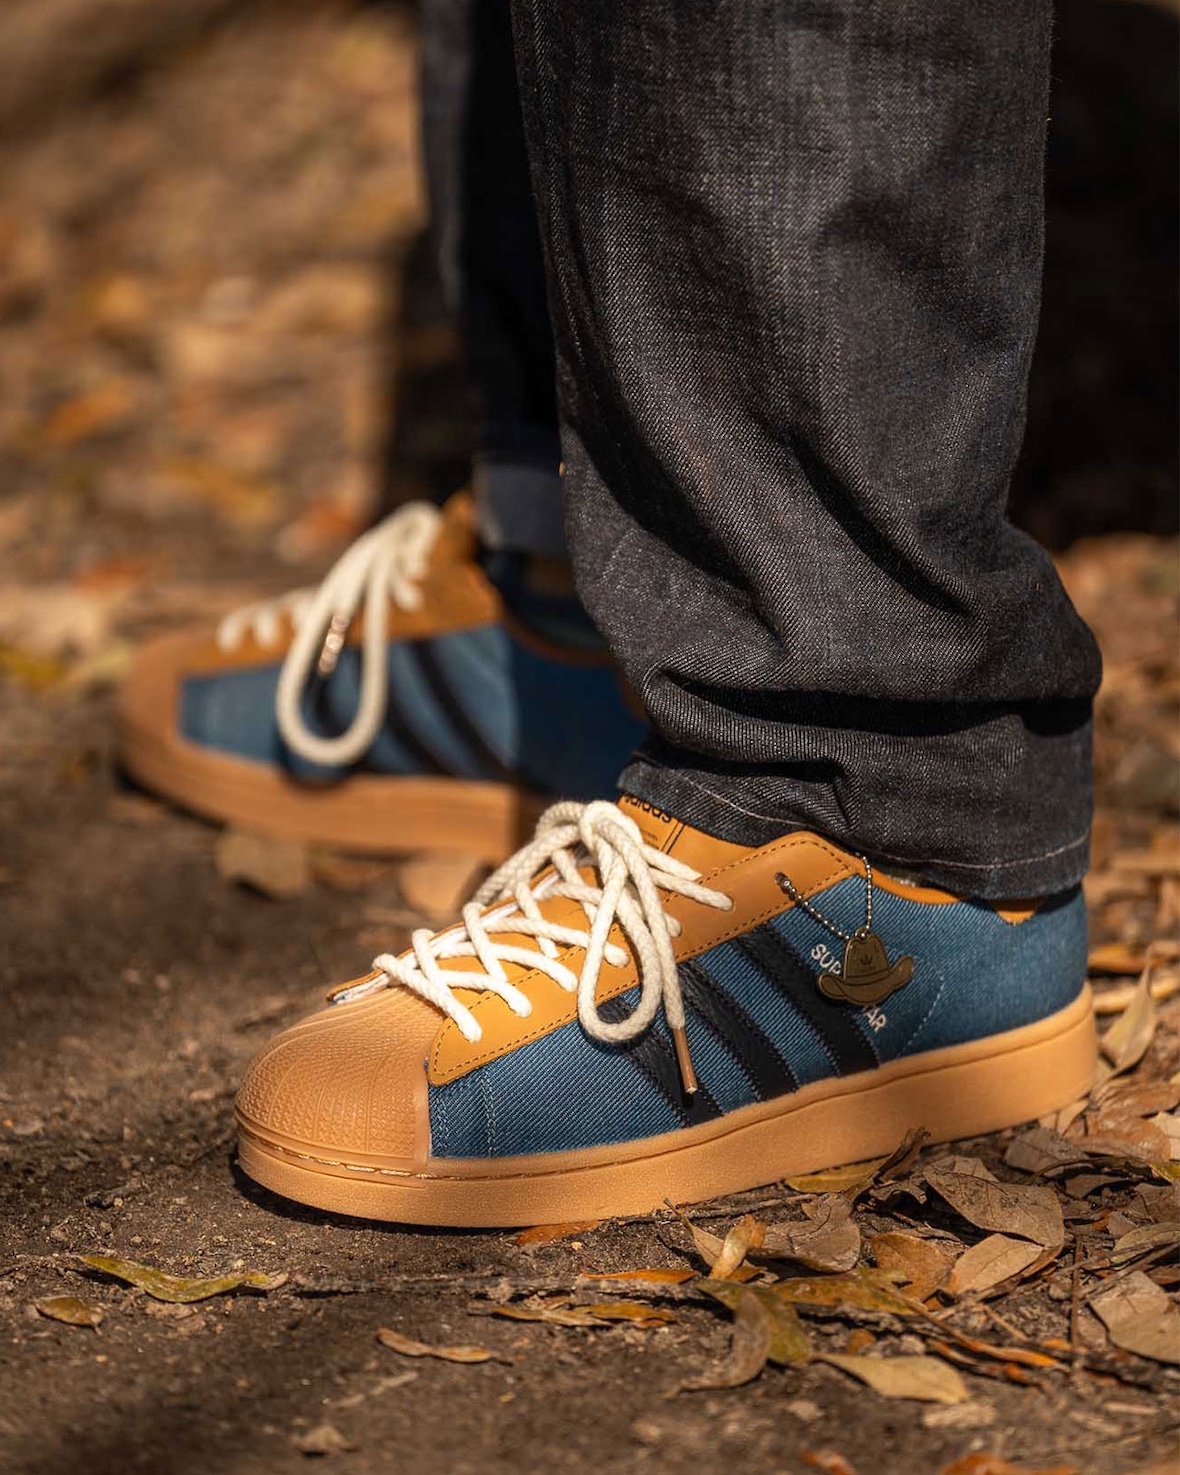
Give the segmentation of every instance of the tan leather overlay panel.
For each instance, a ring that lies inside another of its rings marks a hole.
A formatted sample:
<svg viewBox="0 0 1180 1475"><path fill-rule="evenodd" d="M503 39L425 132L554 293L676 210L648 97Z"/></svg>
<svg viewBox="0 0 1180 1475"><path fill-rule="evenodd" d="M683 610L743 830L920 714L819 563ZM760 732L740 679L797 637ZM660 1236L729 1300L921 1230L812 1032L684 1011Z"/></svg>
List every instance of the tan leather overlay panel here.
<svg viewBox="0 0 1180 1475"><path fill-rule="evenodd" d="M792 905L773 877L783 869L806 897L860 871L859 863L819 837L805 833L792 834L757 850L742 849L683 826L675 835L665 834L675 854L702 872L702 883L733 897L733 909L722 913L679 896L668 899L667 912L681 922L683 931L674 941L675 957L683 960L755 927ZM576 999L543 973L533 969L513 978L534 1003L531 1015L520 1019L496 995L464 991L460 994L482 1027L482 1038L470 1044L449 1019L439 1031L429 1058L429 1080L439 1086L566 1024L576 1018ZM634 965L618 968L603 964L597 995L603 1001L621 994L637 982ZM585 927L585 914L577 903L559 897L544 905L545 914L556 922ZM702 864L710 849L720 864Z"/></svg>

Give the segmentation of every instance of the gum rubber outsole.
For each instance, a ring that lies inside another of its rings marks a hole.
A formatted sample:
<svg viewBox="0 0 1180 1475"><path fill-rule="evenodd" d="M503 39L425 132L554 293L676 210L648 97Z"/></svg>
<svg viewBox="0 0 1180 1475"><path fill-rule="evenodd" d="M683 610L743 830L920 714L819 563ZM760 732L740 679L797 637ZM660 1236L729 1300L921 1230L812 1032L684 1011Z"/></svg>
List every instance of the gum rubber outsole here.
<svg viewBox="0 0 1180 1475"><path fill-rule="evenodd" d="M494 866L527 840L548 800L509 785L441 777L384 777L357 773L335 784L317 786L287 777L273 767L207 751L178 739L162 736L123 719L118 728L119 753L125 770L139 784L201 817L281 838L374 855L405 855L420 851L464 853Z"/></svg>
<svg viewBox="0 0 1180 1475"><path fill-rule="evenodd" d="M858 1075L813 1083L785 1097L740 1109L704 1125L616 1146L504 1159L431 1160L420 1173L383 1165L376 1156L363 1163L335 1160L325 1148L279 1139L239 1111L239 1164L250 1177L277 1194L329 1212L392 1222L452 1227L510 1227L647 1213L665 1204L700 1202L793 1176L887 1154L910 1129L925 1127L935 1143L971 1137L1032 1120L1076 1100L1091 1088L1097 1063L1091 991L1086 986L1072 1005L1034 1024L974 1042L908 1057Z"/></svg>

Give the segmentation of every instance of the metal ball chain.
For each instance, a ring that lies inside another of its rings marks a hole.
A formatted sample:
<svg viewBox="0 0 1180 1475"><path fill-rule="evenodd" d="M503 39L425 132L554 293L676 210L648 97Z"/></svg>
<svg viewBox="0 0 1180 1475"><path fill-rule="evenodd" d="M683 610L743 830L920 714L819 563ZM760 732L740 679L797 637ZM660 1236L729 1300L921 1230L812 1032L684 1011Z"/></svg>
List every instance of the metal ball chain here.
<svg viewBox="0 0 1180 1475"><path fill-rule="evenodd" d="M776 873L775 880L782 890L808 915L845 943L869 935L872 930L874 886L871 862L863 855L856 856L865 867L866 893L866 911L864 923L851 934L841 929L801 894L790 879L783 872Z"/></svg>

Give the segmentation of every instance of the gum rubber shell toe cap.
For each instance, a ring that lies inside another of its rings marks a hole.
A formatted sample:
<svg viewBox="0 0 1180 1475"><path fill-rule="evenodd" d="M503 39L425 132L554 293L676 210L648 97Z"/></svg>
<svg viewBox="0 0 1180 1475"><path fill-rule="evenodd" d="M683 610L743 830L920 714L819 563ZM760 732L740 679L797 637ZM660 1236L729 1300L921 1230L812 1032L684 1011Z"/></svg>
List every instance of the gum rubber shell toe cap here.
<svg viewBox="0 0 1180 1475"><path fill-rule="evenodd" d="M440 1021L435 1009L403 991L383 991L369 998L329 1007L279 1035L252 1061L237 1097L237 1116L245 1136L265 1143L270 1150L329 1169L344 1158L355 1168L404 1172L423 1167L429 1152L429 1121L425 1061Z"/></svg>

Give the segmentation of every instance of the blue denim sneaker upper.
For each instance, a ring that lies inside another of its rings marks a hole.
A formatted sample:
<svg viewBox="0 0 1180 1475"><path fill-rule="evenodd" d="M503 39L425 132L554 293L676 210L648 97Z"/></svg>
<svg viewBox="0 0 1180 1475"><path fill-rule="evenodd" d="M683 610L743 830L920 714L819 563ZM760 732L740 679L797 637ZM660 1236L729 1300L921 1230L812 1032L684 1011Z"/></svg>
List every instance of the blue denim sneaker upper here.
<svg viewBox="0 0 1180 1475"><path fill-rule="evenodd" d="M613 667L527 642L506 625L490 624L417 641L390 641L387 650L389 696L386 720L364 759L351 770L394 776L446 775L462 779L516 782L538 793L588 798L612 792L621 765L646 734L646 726L626 705ZM276 664L187 677L180 687L179 729L187 741L260 763L278 765L300 779L328 782L343 772L311 764L288 752L275 721L275 695L280 666ZM303 713L310 730L327 737L347 729L359 701L360 652L346 647L330 678L313 678L304 693Z"/></svg>
<svg viewBox="0 0 1180 1475"><path fill-rule="evenodd" d="M633 1140L701 1122L820 1080L863 1072L899 1058L966 1043L1032 1023L1070 1005L1084 986L1087 950L1086 912L1081 892L1077 889L1050 900L1027 920L1013 924L988 906L967 901L933 905L878 891L873 924L892 958L908 954L915 961L911 980L877 1007L863 1008L826 997L817 985L817 972L838 967L841 945L823 926L796 906L680 964L689 1042L701 1089L686 1098L677 1073L671 1038L661 1015L637 1041L613 1047L592 1040L577 1020L443 1085L430 1085L431 1152L438 1158L474 1158L551 1152ZM864 921L865 882L849 877L812 898L832 922L851 932ZM635 1006L637 989L608 1005L619 1018Z"/></svg>

